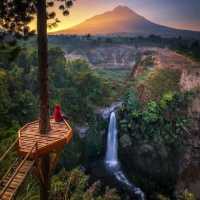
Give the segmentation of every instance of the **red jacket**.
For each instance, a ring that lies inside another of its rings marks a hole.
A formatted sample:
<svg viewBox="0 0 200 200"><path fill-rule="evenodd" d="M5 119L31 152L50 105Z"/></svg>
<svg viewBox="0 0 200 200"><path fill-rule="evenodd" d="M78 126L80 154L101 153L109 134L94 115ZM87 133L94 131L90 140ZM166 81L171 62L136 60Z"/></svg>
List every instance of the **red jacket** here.
<svg viewBox="0 0 200 200"><path fill-rule="evenodd" d="M63 120L62 112L61 111L61 106L60 105L56 105L54 109L53 117L56 122L59 122Z"/></svg>

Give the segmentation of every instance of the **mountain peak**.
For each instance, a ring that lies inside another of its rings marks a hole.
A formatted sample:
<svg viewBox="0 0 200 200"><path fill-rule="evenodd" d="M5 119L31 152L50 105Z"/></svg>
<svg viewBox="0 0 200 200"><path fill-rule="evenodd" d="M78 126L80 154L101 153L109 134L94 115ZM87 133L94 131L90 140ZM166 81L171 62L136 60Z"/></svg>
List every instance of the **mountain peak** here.
<svg viewBox="0 0 200 200"><path fill-rule="evenodd" d="M132 12L133 14L133 10L132 10L128 7L126 6L120 5L116 7L112 10L114 11L117 12L121 11L120 12L124 11L122 12Z"/></svg>
<svg viewBox="0 0 200 200"><path fill-rule="evenodd" d="M92 17L73 27L58 32L55 34L71 34L84 35L89 33L93 35L116 35L116 34L132 36L147 36L152 34L156 35L160 35L164 37L176 37L180 35L190 35L190 32L185 32L181 31L171 28L159 25L152 22L145 18L128 7L123 5L119 5L114 9Z"/></svg>

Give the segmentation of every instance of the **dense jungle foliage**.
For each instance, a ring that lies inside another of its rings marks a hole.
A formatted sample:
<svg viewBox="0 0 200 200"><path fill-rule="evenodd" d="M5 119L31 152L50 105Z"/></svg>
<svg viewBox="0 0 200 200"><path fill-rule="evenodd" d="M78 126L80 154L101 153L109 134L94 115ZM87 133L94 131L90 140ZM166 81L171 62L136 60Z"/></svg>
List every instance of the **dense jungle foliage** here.
<svg viewBox="0 0 200 200"><path fill-rule="evenodd" d="M90 176L85 174L78 166L102 158L105 152L105 136L108 121L102 121L96 113L96 108L108 105L120 97L124 104L118 112L119 128L119 155L124 168L132 181L142 188L150 199L157 200L167 200L175 198L174 192L178 169L179 158L184 151L184 133L181 125L188 125L190 121L187 116L187 107L193 93L182 93L179 87L180 71L165 69L146 69L143 74L135 79L129 77L130 71L117 71L100 69L92 70L86 61L80 60L66 62L64 51L50 44L49 54L50 105L51 113L55 104L60 103L65 114L69 119L73 128L79 125L88 126L87 136L82 138L75 134L74 139L64 150L57 168L52 180L51 200L57 198L75 200L117 200L122 198L116 190L110 189L104 184L98 181L91 183ZM19 46L14 45L0 45L0 52L0 153L4 152L15 139L18 128L25 123L37 119L38 113L37 51L33 45L22 42ZM39 199L39 190L37 182L31 175L21 190L17 199L30 199L35 200ZM2 176L10 164L17 159L14 151L5 162L0 164L0 175ZM187 189L182 195L181 200L195 200L194 196ZM153 65L152 59L141 65ZM158 41L157 37L150 36L149 40ZM122 43L124 38L120 38ZM138 37L138 41L143 40ZM109 40L105 43L113 42Z"/></svg>
<svg viewBox="0 0 200 200"><path fill-rule="evenodd" d="M187 109L190 101L193 95L191 92L182 93L178 91L174 92L175 86L173 90L169 90L170 84L167 90L162 90L156 85L155 89L157 98L152 97L148 97L148 101L144 102L140 100L141 96L137 92L133 92L133 90L128 91L124 98L123 105L119 111L118 115L119 119L120 141L120 157L127 169L130 177L145 189L146 194L148 194L150 199L161 199L156 196L160 193L173 199L174 197L174 192L178 174L179 162L180 157L183 155L185 144L186 134L182 127L189 125L190 121L187 114ZM163 88L162 83L159 87ZM173 80L174 74L171 77Z"/></svg>
<svg viewBox="0 0 200 200"><path fill-rule="evenodd" d="M18 46L1 46L0 53L0 116L0 148L1 156L16 138L18 128L24 124L37 118L38 114L38 101L37 62L37 52L34 47ZM96 107L101 105L109 95L109 85L102 80L94 71L90 69L88 65L85 61L79 60L72 62L66 62L63 51L59 48L49 47L49 61L50 99L51 112L56 103L60 103L65 114L69 119L73 127L75 123L89 123L96 128L95 121L96 120L94 112ZM81 164L82 154L80 154L83 149L80 141L77 137L64 152L68 152L67 163L63 163L64 158L61 159L60 169L66 164L68 172L64 168L60 175L54 177L52 183L52 190L51 195L52 199L58 196L61 198L76 200L82 199L87 200L93 199L104 200L102 199L118 200L119 198L116 191L101 187L100 182L89 185L87 176L78 169L73 171L70 171ZM37 181L31 176L27 181L27 187L23 188L17 198L20 199L39 199L39 190ZM96 156L101 150L94 151L94 148L99 148L99 146L95 147L95 143L90 140L96 140L98 135L94 133L91 137L87 139L86 143L90 145L85 150L90 157ZM12 162L16 162L17 154L13 152L6 158L6 162L0 163L0 176L2 177Z"/></svg>
<svg viewBox="0 0 200 200"><path fill-rule="evenodd" d="M49 61L50 99L51 111L56 103L60 103L66 116L69 116L72 122L89 121L92 117L94 108L102 103L104 98L108 96L109 87L94 71L89 68L88 64L84 61L79 60L74 62L66 62L63 52L58 48L49 48ZM9 63L4 62L5 57L1 55L0 66L0 114L1 116L0 121L1 127L0 134L0 138L5 138L11 135L15 132L16 128L23 124L36 118L38 113L38 93L37 70L37 63L36 59L37 53L34 48L28 48L24 47L19 50L18 55L13 61L11 59ZM4 49L0 50L5 53Z"/></svg>

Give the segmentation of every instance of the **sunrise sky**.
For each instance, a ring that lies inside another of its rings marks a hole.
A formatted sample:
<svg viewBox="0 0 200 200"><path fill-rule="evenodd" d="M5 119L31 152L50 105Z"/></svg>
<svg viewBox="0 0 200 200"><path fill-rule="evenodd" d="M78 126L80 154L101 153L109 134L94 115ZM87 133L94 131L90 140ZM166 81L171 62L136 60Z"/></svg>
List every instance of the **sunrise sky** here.
<svg viewBox="0 0 200 200"><path fill-rule="evenodd" d="M160 24L177 28L184 29L196 30L200 31L200 0L76 0L75 4L71 10L70 16L64 18L61 13L57 13L58 17L61 21L58 26L58 27L48 31L56 31L60 30L65 29L78 24L86 19L94 16L95 15L100 14L106 11L111 10L115 7L119 5L124 5L129 7L139 14L145 17L153 22ZM35 27L35 21L31 23L31 27Z"/></svg>

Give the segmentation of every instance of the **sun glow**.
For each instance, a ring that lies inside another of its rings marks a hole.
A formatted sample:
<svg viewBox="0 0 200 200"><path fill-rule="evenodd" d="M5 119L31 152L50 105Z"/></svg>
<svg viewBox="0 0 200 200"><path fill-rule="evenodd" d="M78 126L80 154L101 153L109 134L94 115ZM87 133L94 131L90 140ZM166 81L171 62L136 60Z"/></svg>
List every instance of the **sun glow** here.
<svg viewBox="0 0 200 200"><path fill-rule="evenodd" d="M84 1L80 2L77 0L77 4L76 2L74 5L70 10L70 15L68 16L63 16L62 12L59 11L58 6L59 5L55 5L53 11L56 11L56 16L60 21L60 23L58 23L57 27L55 27L51 29L48 28L48 32L54 32L69 28L79 24L80 23L89 18L106 11L107 10L112 8L114 7L109 7L109 4L106 5L106 7L100 6L96 6L97 4L97 2L91 2L84 4L81 3L88 1L86 0L82 0ZM35 18L30 24L31 31L32 30L36 30L36 24L37 22ZM88 5L91 5L95 9L88 9Z"/></svg>
<svg viewBox="0 0 200 200"><path fill-rule="evenodd" d="M66 17L66 19L64 19L65 21L62 20L60 23L58 23L56 27L52 28L48 28L48 31L49 33L61 30L68 28L69 28L80 23L81 21L77 19L70 20L71 17ZM37 25L37 21L35 18L30 24L30 26L29 24L31 30L36 30Z"/></svg>

